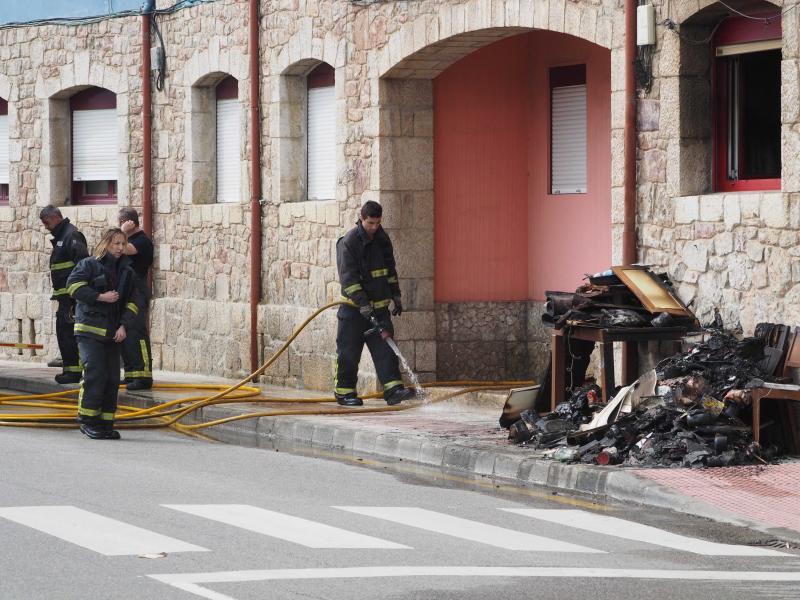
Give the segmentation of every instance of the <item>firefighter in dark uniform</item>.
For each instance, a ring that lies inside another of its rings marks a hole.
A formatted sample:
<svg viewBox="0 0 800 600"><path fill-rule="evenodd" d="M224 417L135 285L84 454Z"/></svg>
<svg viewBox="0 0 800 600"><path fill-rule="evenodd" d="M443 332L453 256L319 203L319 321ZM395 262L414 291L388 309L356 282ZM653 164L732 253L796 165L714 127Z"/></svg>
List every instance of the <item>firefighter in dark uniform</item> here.
<svg viewBox="0 0 800 600"><path fill-rule="evenodd" d="M148 273L153 261L154 249L152 240L140 227L138 212L132 206L120 209L118 216L120 228L129 237L125 253L131 258L133 269L137 276L136 280L141 295L147 300L132 328L127 330L126 338L122 343L121 350L124 369L125 382L128 390L143 390L152 388L152 362L148 326L148 313L150 294L148 283Z"/></svg>
<svg viewBox="0 0 800 600"><path fill-rule="evenodd" d="M401 295L391 241L388 235L381 227L382 207L377 202L367 201L360 210L360 219L354 228L337 241L337 265L343 295L358 306L341 305L338 310L336 378L334 384L336 401L342 406L360 406L364 404L356 393L358 368L365 341L370 352L387 404L394 405L414 396L414 392L403 385L397 356L379 334L364 335L377 322L388 332L393 333L389 305L393 303L392 315L399 316L402 312Z"/></svg>
<svg viewBox="0 0 800 600"><path fill-rule="evenodd" d="M73 331L73 313L75 304L67 292L67 280L77 263L88 256L86 239L68 219L64 218L57 207L49 205L40 210L39 217L43 225L52 235L51 241L53 248L49 261L49 265L53 289L52 299L58 302L56 313L56 336L62 360L62 372L54 377L59 384L76 383L80 381L82 371L77 343Z"/></svg>
<svg viewBox="0 0 800 600"><path fill-rule="evenodd" d="M67 281L68 294L76 300L75 323L74 327L84 367L79 395L78 416L81 432L91 439L119 439L120 435L113 428L120 377L120 346L126 336L126 331L133 326L146 301L139 290L130 259L124 253L128 241L123 231L116 228L107 231L95 249L94 255L79 262Z"/></svg>

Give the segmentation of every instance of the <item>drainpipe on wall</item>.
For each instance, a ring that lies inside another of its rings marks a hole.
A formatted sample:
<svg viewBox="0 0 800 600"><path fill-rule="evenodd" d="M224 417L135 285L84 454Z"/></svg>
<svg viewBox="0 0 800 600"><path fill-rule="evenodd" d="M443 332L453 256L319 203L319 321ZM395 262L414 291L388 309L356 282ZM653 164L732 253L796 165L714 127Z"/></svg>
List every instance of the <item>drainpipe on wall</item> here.
<svg viewBox="0 0 800 600"><path fill-rule="evenodd" d="M625 30L624 41L625 74L624 145L624 202L622 244L622 264L631 264L637 262L636 231L636 120L636 97L634 63L636 55L636 22L637 0L625 0ZM623 381L631 381L639 376L638 372L631 372L634 368L634 358L638 358L638 349L634 347L629 349L627 343L622 345L622 373Z"/></svg>
<svg viewBox="0 0 800 600"><path fill-rule="evenodd" d="M151 64L150 52L151 38L151 15L155 7L155 0L150 0L144 5L142 17L141 64L142 90L143 148L143 187L141 225L146 234L152 237L152 152L151 133L152 129Z"/></svg>
<svg viewBox="0 0 800 600"><path fill-rule="evenodd" d="M636 112L636 91L635 86L634 63L636 55L636 22L637 0L625 0L625 44L624 48L625 64L625 93L624 128L624 206L622 246L622 258L624 264L631 264L637 261L636 234L635 230L636 222L636 130L635 126Z"/></svg>
<svg viewBox="0 0 800 600"><path fill-rule="evenodd" d="M251 180L250 184L251 198L250 281L250 358L251 372L259 368L258 343L258 309L261 287L261 239L262 235L261 220L261 189L260 130L260 82L259 59L259 0L249 0L249 34L250 122Z"/></svg>

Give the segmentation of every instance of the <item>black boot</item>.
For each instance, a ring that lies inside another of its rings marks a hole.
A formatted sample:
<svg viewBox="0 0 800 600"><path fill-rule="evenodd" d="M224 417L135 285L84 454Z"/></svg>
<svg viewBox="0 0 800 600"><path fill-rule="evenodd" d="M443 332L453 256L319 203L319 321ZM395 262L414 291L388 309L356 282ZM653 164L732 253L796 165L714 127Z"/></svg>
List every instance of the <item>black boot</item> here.
<svg viewBox="0 0 800 600"><path fill-rule="evenodd" d="M80 431L85 435L91 439L108 439L107 434L105 430L102 425L98 424L90 423L80 423Z"/></svg>
<svg viewBox="0 0 800 600"><path fill-rule="evenodd" d="M105 439L113 440L117 440L121 439L121 435L120 435L119 431L113 429L113 423L104 423L102 427L105 434Z"/></svg>
<svg viewBox="0 0 800 600"><path fill-rule="evenodd" d="M151 389L152 385L152 379L137 378L133 379L127 380L126 389L130 391L139 390L144 390Z"/></svg>
<svg viewBox="0 0 800 600"><path fill-rule="evenodd" d="M79 383L82 377L81 373L75 372L64 372L55 376L55 381L60 384Z"/></svg>
<svg viewBox="0 0 800 600"><path fill-rule="evenodd" d="M342 406L353 407L359 406L363 406L363 401L353 392L345 394L335 394L336 399L338 404Z"/></svg>
<svg viewBox="0 0 800 600"><path fill-rule="evenodd" d="M401 385L397 385L383 394L387 404L391 406L399 404L405 400L409 400L415 397L416 393L413 389L406 388Z"/></svg>

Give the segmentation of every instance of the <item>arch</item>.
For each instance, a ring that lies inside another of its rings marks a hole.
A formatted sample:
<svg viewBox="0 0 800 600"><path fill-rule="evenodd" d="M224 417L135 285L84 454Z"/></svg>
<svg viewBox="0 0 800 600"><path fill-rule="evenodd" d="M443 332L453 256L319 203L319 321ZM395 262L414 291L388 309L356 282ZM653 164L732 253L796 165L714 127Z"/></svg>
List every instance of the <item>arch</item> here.
<svg viewBox="0 0 800 600"><path fill-rule="evenodd" d="M409 20L388 36L388 42L377 52L378 77L433 78L449 66L476 49L522 32L536 29L568 34L609 49L622 43L621 33L624 28L624 16L615 3L604 0L599 4L585 0L562 2L508 2L492 3L485 0L469 0L463 4L447 6L434 15L421 15Z"/></svg>
<svg viewBox="0 0 800 600"><path fill-rule="evenodd" d="M50 85L37 91L48 94L43 103L43 121L46 125L42 130L42 149L37 188L38 193L37 204L41 206L48 204L65 205L71 197L71 164L72 160L69 98L77 93L92 87L100 88L114 93L116 97L116 111L119 142L117 164L117 204L123 206L128 204L131 185L135 170L131 164L129 98L126 84L121 84L122 78L106 74L116 72L111 69L103 69L102 64L96 69L89 69L87 62L86 72L78 77L69 70L70 76L62 76L59 82L66 85ZM86 57L81 54L76 54L74 73L80 73L80 66Z"/></svg>
<svg viewBox="0 0 800 600"><path fill-rule="evenodd" d="M240 124L241 156L246 157L245 147L248 139L249 121L246 117L249 98L249 77L247 56L237 47L226 47L227 40L220 36L211 36L205 49L195 51L175 74L175 81L183 85L184 95L184 132L183 204L204 204L216 202L215 152L216 116L215 86L229 75L238 81L238 97L243 117ZM248 160L244 157L240 164L240 195L242 199L248 198L250 193L250 180L247 174Z"/></svg>
<svg viewBox="0 0 800 600"><path fill-rule="evenodd" d="M25 191L20 188L16 175L17 169L17 163L21 158L22 146L18 131L17 112L17 104L18 86L14 85L11 79L0 73L0 97L7 102L9 174L8 189L9 206L5 206L2 210L7 210L11 207L25 204L27 199L22 197L20 193Z"/></svg>
<svg viewBox="0 0 800 600"><path fill-rule="evenodd" d="M280 203L307 200L307 105L308 101L307 76L324 63L334 68L335 74L334 83L337 111L343 110L343 80L341 68L337 71L335 65L325 60L306 56L290 64L284 66L273 79L270 86L270 117L271 163L277 167L273 169L271 183L272 195L278 198ZM340 137L337 133L336 173L341 171L345 161ZM338 182L336 197L339 197Z"/></svg>

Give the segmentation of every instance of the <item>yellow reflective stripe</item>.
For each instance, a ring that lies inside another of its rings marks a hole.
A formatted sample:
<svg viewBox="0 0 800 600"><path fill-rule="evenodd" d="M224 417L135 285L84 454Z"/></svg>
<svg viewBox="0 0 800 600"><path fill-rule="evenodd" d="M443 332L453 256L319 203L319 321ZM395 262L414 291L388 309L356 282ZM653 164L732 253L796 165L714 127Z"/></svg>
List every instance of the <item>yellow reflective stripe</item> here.
<svg viewBox="0 0 800 600"><path fill-rule="evenodd" d="M79 288L88 284L88 282L86 281L78 281L71 284L67 289L67 293L68 291L69 295L73 295Z"/></svg>
<svg viewBox="0 0 800 600"><path fill-rule="evenodd" d="M84 416L100 416L102 412L101 409L90 409L79 407L78 414Z"/></svg>
<svg viewBox="0 0 800 600"><path fill-rule="evenodd" d="M74 333L82 332L87 333L91 333L102 336L106 336L107 330L102 328L95 327L80 323L75 323L74 328Z"/></svg>
<svg viewBox="0 0 800 600"><path fill-rule="evenodd" d="M57 296L66 295L68 294L68 289L66 288L58 288L60 289L55 289L53 292L53 296Z"/></svg>
<svg viewBox="0 0 800 600"><path fill-rule="evenodd" d="M67 261L65 262L59 263L55 263L51 265L50 266L50 270L60 270L70 268L75 266L75 263L72 261Z"/></svg>
<svg viewBox="0 0 800 600"><path fill-rule="evenodd" d="M125 370L125 378L152 378L152 372L148 370L136 371L129 371Z"/></svg>
<svg viewBox="0 0 800 600"><path fill-rule="evenodd" d="M388 276L389 272L390 271L386 268L382 268L384 269L379 269L371 271L370 273L373 278L381 277L384 276Z"/></svg>
<svg viewBox="0 0 800 600"><path fill-rule="evenodd" d="M395 276L390 276L392 277L388 277L387 281L390 283L397 283L398 281L397 277Z"/></svg>
<svg viewBox="0 0 800 600"><path fill-rule="evenodd" d="M388 300L373 301L371 302L372 306L376 309L388 307L391 301L387 299Z"/></svg>
<svg viewBox="0 0 800 600"><path fill-rule="evenodd" d="M111 412L101 412L100 415L101 420L108 421L113 421L115 416L115 413Z"/></svg>
<svg viewBox="0 0 800 600"><path fill-rule="evenodd" d="M362 290L363 289L361 284L360 283L356 283L356 284L351 285L344 289L344 293L349 295L356 291Z"/></svg>
<svg viewBox="0 0 800 600"><path fill-rule="evenodd" d="M146 343L144 339L140 339L140 346L143 363L146 370L150 362L149 355ZM146 376L151 376L150 374Z"/></svg>
<svg viewBox="0 0 800 600"><path fill-rule="evenodd" d="M341 394L339 395L350 393L354 393L356 390L353 388L342 388L336 387L334 390L336 394Z"/></svg>
<svg viewBox="0 0 800 600"><path fill-rule="evenodd" d="M126 308L127 308L133 312L134 314L138 315L139 311L139 310L135 303L130 302L126 304Z"/></svg>
<svg viewBox="0 0 800 600"><path fill-rule="evenodd" d="M82 366L78 365L79 366L64 366L62 367L64 372L76 372L81 373L83 370Z"/></svg>
<svg viewBox="0 0 800 600"><path fill-rule="evenodd" d="M387 391L395 387L402 385L402 381L398 380L392 380L383 385L384 391Z"/></svg>

